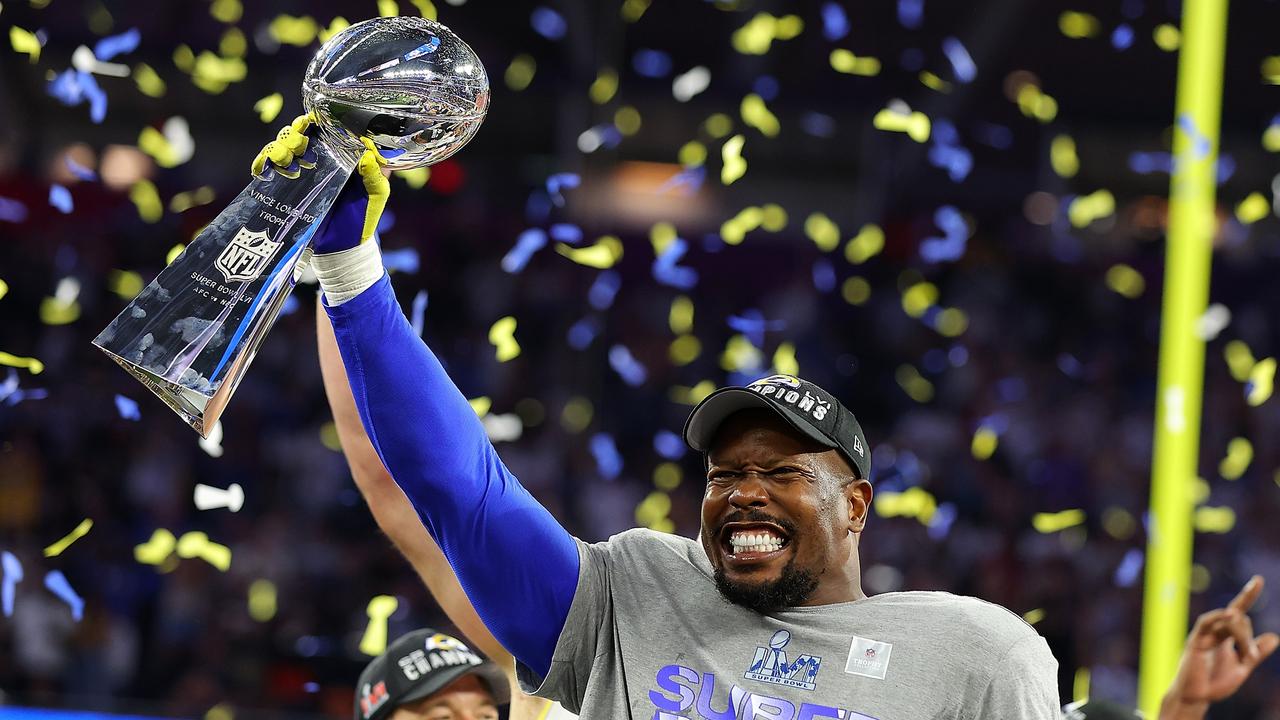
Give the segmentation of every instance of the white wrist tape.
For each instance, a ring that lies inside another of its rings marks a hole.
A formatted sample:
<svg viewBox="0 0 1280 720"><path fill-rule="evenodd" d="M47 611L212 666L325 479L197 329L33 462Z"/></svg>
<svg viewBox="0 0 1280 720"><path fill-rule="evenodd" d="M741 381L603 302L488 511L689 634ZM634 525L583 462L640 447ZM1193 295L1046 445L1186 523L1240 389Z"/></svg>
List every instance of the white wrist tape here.
<svg viewBox="0 0 1280 720"><path fill-rule="evenodd" d="M338 252L313 255L312 267L330 306L336 306L354 298L381 279L384 269L379 248L375 239L371 239L353 248Z"/></svg>

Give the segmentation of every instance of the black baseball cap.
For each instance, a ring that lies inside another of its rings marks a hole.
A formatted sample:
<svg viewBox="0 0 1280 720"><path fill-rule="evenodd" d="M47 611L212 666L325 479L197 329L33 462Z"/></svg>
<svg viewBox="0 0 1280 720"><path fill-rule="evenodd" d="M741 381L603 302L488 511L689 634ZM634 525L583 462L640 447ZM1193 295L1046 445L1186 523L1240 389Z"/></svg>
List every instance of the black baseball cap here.
<svg viewBox="0 0 1280 720"><path fill-rule="evenodd" d="M815 384L790 375L777 374L756 381L744 387L728 387L717 390L706 397L693 409L684 427L684 439L689 446L698 452L707 452L719 428L728 417L744 409L765 408L774 412L798 432L826 447L840 451L856 470L860 478L870 478L871 465L870 450L861 427L852 413L832 395Z"/></svg>
<svg viewBox="0 0 1280 720"><path fill-rule="evenodd" d="M1140 712L1129 707L1103 701L1080 701L1068 705L1063 708L1063 720L1141 720L1145 716Z"/></svg>
<svg viewBox="0 0 1280 720"><path fill-rule="evenodd" d="M370 662L361 674L357 685L354 706L354 720L382 720L390 715L395 708L406 703L424 698L439 691L462 676L474 674L485 683L498 706L509 704L510 692L507 678L496 664L475 652L456 638L430 629L421 629L407 633L390 644L385 652Z"/></svg>

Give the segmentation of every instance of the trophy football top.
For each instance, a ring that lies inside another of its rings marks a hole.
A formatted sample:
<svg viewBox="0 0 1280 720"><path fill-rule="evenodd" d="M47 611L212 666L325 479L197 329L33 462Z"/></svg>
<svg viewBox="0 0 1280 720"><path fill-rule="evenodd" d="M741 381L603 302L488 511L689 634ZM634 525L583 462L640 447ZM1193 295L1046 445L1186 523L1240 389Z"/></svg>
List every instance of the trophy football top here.
<svg viewBox="0 0 1280 720"><path fill-rule="evenodd" d="M362 135L374 141L393 169L407 169L433 164L453 154L470 140L485 117L489 101L489 83L484 67L472 49L444 25L424 18L390 17L362 21L334 35L320 48L308 67L302 87L304 108L316 118L324 139L335 147L358 152L363 148L356 138Z"/></svg>

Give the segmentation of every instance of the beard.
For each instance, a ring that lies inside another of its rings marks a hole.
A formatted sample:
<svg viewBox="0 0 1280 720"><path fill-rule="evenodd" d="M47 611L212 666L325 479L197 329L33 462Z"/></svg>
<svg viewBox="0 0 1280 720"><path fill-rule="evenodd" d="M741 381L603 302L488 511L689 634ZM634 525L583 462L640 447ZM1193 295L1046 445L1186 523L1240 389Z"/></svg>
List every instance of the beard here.
<svg viewBox="0 0 1280 720"><path fill-rule="evenodd" d="M715 567L714 576L716 586L721 595L730 602L762 614L782 609L801 605L808 600L818 584L818 578L813 572L795 567L794 557L787 562L778 578L762 582L741 582L728 579L722 567Z"/></svg>

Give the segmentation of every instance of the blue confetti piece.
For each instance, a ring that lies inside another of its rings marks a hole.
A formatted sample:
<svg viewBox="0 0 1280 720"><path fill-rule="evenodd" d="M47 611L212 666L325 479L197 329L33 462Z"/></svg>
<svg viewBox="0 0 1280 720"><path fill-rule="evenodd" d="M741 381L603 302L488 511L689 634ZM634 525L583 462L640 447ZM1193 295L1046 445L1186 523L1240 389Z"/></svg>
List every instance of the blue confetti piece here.
<svg viewBox="0 0 1280 720"><path fill-rule="evenodd" d="M915 29L919 27L923 20L924 0L898 0L897 9L897 16L900 23L904 27L910 29Z"/></svg>
<svg viewBox="0 0 1280 720"><path fill-rule="evenodd" d="M69 154L64 155L64 164L74 176L83 181L92 182L97 180L97 174L91 169L81 165L74 160Z"/></svg>
<svg viewBox="0 0 1280 720"><path fill-rule="evenodd" d="M19 379L16 370L10 368L4 381L0 385L0 401L3 401L14 393L18 391L19 385Z"/></svg>
<svg viewBox="0 0 1280 720"><path fill-rule="evenodd" d="M120 34L103 38L96 43L93 50L95 57L100 61L105 62L120 54L125 54L133 51L138 47L141 37L138 28L133 28Z"/></svg>
<svg viewBox="0 0 1280 720"><path fill-rule="evenodd" d="M935 223L943 232L943 237L931 237L921 242L920 251L921 258L932 263L952 261L959 259L963 254L967 245L968 233L967 225L960 213L954 206L945 205L938 208L934 217Z"/></svg>
<svg viewBox="0 0 1280 720"><path fill-rule="evenodd" d="M117 411L121 418L132 421L140 421L140 412L138 404L133 400L123 395L116 394L114 400Z"/></svg>
<svg viewBox="0 0 1280 720"><path fill-rule="evenodd" d="M49 204L58 210L63 214L69 214L74 210L74 205L70 191L64 186L58 184L54 184L50 186L49 197Z"/></svg>
<svg viewBox="0 0 1280 720"><path fill-rule="evenodd" d="M0 568L3 572L3 578L0 582L0 607L5 617L12 617L14 610L15 593L16 585L23 580L24 575L22 565L16 556L6 551L0 554Z"/></svg>
<svg viewBox="0 0 1280 720"><path fill-rule="evenodd" d="M584 235L583 231L579 226L569 223L557 223L550 226L549 233L552 239L561 242L573 245L576 245L582 242Z"/></svg>
<svg viewBox="0 0 1280 720"><path fill-rule="evenodd" d="M753 91L768 103L775 100L780 90L780 87L777 79L770 75L762 75L756 79L753 85Z"/></svg>
<svg viewBox="0 0 1280 720"><path fill-rule="evenodd" d="M1136 548L1131 548L1124 556L1114 572L1113 583L1119 587L1133 587L1140 576L1144 563L1144 555L1142 551Z"/></svg>
<svg viewBox="0 0 1280 720"><path fill-rule="evenodd" d="M821 138L829 138L835 135L837 125L833 117L822 113L814 112L807 112L802 117L800 122L802 130L810 135Z"/></svg>
<svg viewBox="0 0 1280 720"><path fill-rule="evenodd" d="M609 364L619 375L626 384L633 387L643 384L647 377L647 372L643 365L638 362L631 353L629 349L622 345L615 345L610 348L608 355Z"/></svg>
<svg viewBox="0 0 1280 720"><path fill-rule="evenodd" d="M814 286L819 292L827 293L833 290L836 285L836 275L834 267L831 262L825 259L819 259L814 265L812 269L812 278Z"/></svg>
<svg viewBox="0 0 1280 720"><path fill-rule="evenodd" d="M930 520L927 531L930 538L936 541L940 541L946 538L957 517L957 511L954 504L947 502L939 505Z"/></svg>
<svg viewBox="0 0 1280 720"><path fill-rule="evenodd" d="M552 40L560 40L567 34L567 24L562 15L553 9L543 6L539 6L533 10L530 20L533 29L545 38Z"/></svg>
<svg viewBox="0 0 1280 720"><path fill-rule="evenodd" d="M726 322L730 328L742 334L757 348L762 348L765 342L765 332L780 331L786 329L786 322L782 320L768 321L758 309L747 309L740 315L730 315Z"/></svg>
<svg viewBox="0 0 1280 720"><path fill-rule="evenodd" d="M404 248L390 251L384 250L382 254L383 264L388 271L398 271L413 274L418 272L420 265L420 257L417 248Z"/></svg>
<svg viewBox="0 0 1280 720"><path fill-rule="evenodd" d="M933 121L931 131L931 140L940 145L949 146L954 146L959 144L959 134L958 130L953 123L944 118L938 118Z"/></svg>
<svg viewBox="0 0 1280 720"><path fill-rule="evenodd" d="M1176 126L1192 141L1192 158L1200 159L1208 155L1211 149L1211 142L1198 129L1191 115L1187 113L1182 113L1177 116Z"/></svg>
<svg viewBox="0 0 1280 720"><path fill-rule="evenodd" d="M14 406L26 400L31 400L46 399L48 396L48 390L41 388L37 389L29 389L25 390L21 389L15 391L3 399L6 406Z"/></svg>
<svg viewBox="0 0 1280 720"><path fill-rule="evenodd" d="M963 366L968 362L969 356L969 352L965 346L957 344L948 350L948 360L952 366L957 368Z"/></svg>
<svg viewBox="0 0 1280 720"><path fill-rule="evenodd" d="M963 147L934 144L928 152L928 159L931 165L946 170L949 178L954 182L961 182L965 180L973 168L973 158L971 153Z"/></svg>
<svg viewBox="0 0 1280 720"><path fill-rule="evenodd" d="M823 37L829 41L837 41L844 38L849 32L850 26L846 12L841 5L835 2L825 2L822 7L821 14L823 25Z"/></svg>
<svg viewBox="0 0 1280 720"><path fill-rule="evenodd" d="M107 95L98 85L92 74L85 72L78 72L77 74L85 96L89 100L90 110L90 120L96 124L103 123L107 109Z"/></svg>
<svg viewBox="0 0 1280 720"><path fill-rule="evenodd" d="M394 228L396 221L396 214L389 208L385 208L376 228L376 232L380 235L389 232Z"/></svg>
<svg viewBox="0 0 1280 720"><path fill-rule="evenodd" d="M692 268L678 266L679 260L685 255L688 249L688 242L678 237L671 241L661 254L656 257L652 266L652 274L655 280L661 284L684 290L692 289L697 284L699 277L697 271Z"/></svg>
<svg viewBox="0 0 1280 720"><path fill-rule="evenodd" d="M690 196L696 193L704 183L706 176L706 170L705 166L700 165L695 167L684 169L666 181L655 190L655 194L663 194L674 191L679 190L681 195Z"/></svg>
<svg viewBox="0 0 1280 720"><path fill-rule="evenodd" d="M600 330L600 323L596 318L588 316L574 323L568 331L567 340L570 346L576 350L584 350L591 345Z"/></svg>
<svg viewBox="0 0 1280 720"><path fill-rule="evenodd" d="M424 331L425 315L429 299L426 289L419 291L414 298L411 309L411 324L416 335L421 337Z"/></svg>
<svg viewBox="0 0 1280 720"><path fill-rule="evenodd" d="M556 206L563 206L565 201L561 191L579 187L581 179L577 173L557 173L548 177L546 181L546 189L552 200Z"/></svg>
<svg viewBox="0 0 1280 720"><path fill-rule="evenodd" d="M1173 165L1172 154L1165 152L1132 152L1129 157L1128 163L1131 170L1139 174L1148 174L1158 172L1171 173Z"/></svg>
<svg viewBox="0 0 1280 720"><path fill-rule="evenodd" d="M301 303L296 296L291 294L286 299L281 309L278 317L282 317L290 315L298 311L301 307Z"/></svg>
<svg viewBox="0 0 1280 720"><path fill-rule="evenodd" d="M588 300L590 305L597 310L606 310L611 306L621 285L621 275L615 271L605 270L598 275L588 292Z"/></svg>
<svg viewBox="0 0 1280 720"><path fill-rule="evenodd" d="M547 244L547 233L541 229L533 228L524 231L519 235L514 246L501 260L501 268L508 273L515 274L523 270L536 252Z"/></svg>
<svg viewBox="0 0 1280 720"><path fill-rule="evenodd" d="M1110 37L1110 41L1114 49L1122 51L1127 49L1132 45L1134 38L1134 30L1127 24L1122 23L1115 28Z"/></svg>
<svg viewBox="0 0 1280 720"><path fill-rule="evenodd" d="M0 197L0 220L16 223L20 223L26 220L28 213L26 206L22 202L10 198Z"/></svg>
<svg viewBox="0 0 1280 720"><path fill-rule="evenodd" d="M601 432L592 436L589 442L590 451L595 459L598 471L605 480L614 480L620 475L623 468L623 461L614 440L609 434Z"/></svg>
<svg viewBox="0 0 1280 720"><path fill-rule="evenodd" d="M95 123L101 123L105 117L107 106L107 97L90 73L69 69L51 79L46 88L47 93L67 106L74 106L87 101L90 106L90 118Z"/></svg>
<svg viewBox="0 0 1280 720"><path fill-rule="evenodd" d="M675 433L668 430L660 430L655 435L653 441L654 450L660 456L668 460L678 460L685 454L687 447L681 437Z"/></svg>
<svg viewBox="0 0 1280 720"><path fill-rule="evenodd" d="M1080 360L1068 353L1063 353L1058 356L1056 363L1059 370L1069 377L1078 378L1082 376L1084 368Z"/></svg>
<svg viewBox="0 0 1280 720"><path fill-rule="evenodd" d="M952 67L956 78L959 82L967 84L976 79L977 69L968 51L958 39L953 37L946 37L942 43L942 49Z"/></svg>
<svg viewBox="0 0 1280 720"><path fill-rule="evenodd" d="M1234 174L1237 166L1234 157L1228 154L1223 154L1219 156L1217 166L1217 183L1220 185L1230 180Z"/></svg>
<svg viewBox="0 0 1280 720"><path fill-rule="evenodd" d="M639 75L651 78L662 78L669 74L672 68L672 60L669 54L663 51L654 49L640 49L634 54L632 63L633 68Z"/></svg>
<svg viewBox="0 0 1280 720"><path fill-rule="evenodd" d="M83 599L76 593L63 573L59 570L52 570L45 577L44 584L47 589L70 606L74 620L78 622L82 619L85 604Z"/></svg>

